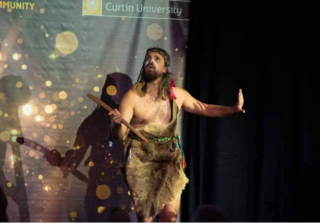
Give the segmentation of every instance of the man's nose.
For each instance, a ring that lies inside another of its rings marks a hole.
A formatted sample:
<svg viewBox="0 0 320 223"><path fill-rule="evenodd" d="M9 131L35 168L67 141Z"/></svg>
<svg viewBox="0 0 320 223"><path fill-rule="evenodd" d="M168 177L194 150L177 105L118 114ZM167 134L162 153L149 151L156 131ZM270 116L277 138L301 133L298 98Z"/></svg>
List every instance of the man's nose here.
<svg viewBox="0 0 320 223"><path fill-rule="evenodd" d="M148 58L147 61L150 65L150 63L153 64L153 59L152 58Z"/></svg>

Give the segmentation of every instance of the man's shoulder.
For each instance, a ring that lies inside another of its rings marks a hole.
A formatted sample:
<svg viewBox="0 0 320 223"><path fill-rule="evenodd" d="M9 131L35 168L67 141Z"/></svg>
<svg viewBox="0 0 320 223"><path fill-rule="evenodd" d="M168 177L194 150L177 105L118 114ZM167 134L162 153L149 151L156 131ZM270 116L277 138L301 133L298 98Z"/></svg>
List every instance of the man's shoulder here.
<svg viewBox="0 0 320 223"><path fill-rule="evenodd" d="M185 89L177 87L172 87L173 90L177 98L178 96L183 97L187 92Z"/></svg>
<svg viewBox="0 0 320 223"><path fill-rule="evenodd" d="M137 96L137 93L135 92L134 87L131 87L126 93L125 95L132 96Z"/></svg>
<svg viewBox="0 0 320 223"><path fill-rule="evenodd" d="M135 93L134 88L130 88L125 94L126 95L124 95L122 100L133 102L138 98L138 96L136 92Z"/></svg>

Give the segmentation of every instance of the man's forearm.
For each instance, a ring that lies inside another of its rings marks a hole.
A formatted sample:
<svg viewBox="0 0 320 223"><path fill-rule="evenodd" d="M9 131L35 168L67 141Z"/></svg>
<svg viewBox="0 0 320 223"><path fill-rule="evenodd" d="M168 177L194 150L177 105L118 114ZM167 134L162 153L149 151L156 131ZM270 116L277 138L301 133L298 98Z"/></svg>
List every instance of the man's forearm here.
<svg viewBox="0 0 320 223"><path fill-rule="evenodd" d="M206 115L206 116L211 117L223 117L234 113L234 106L230 106L212 105L207 105L205 109Z"/></svg>

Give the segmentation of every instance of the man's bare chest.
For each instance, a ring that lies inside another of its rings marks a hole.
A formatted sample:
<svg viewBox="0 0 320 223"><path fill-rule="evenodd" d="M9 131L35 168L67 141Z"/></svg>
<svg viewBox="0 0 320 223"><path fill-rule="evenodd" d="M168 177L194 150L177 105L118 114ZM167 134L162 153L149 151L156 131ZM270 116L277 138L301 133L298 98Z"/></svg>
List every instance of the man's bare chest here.
<svg viewBox="0 0 320 223"><path fill-rule="evenodd" d="M135 125L136 127L145 125L149 123L160 124L167 124L170 122L171 118L171 108L169 100L162 100L162 99L154 101L147 97L143 97L145 98L140 98L135 105L133 117L131 123Z"/></svg>

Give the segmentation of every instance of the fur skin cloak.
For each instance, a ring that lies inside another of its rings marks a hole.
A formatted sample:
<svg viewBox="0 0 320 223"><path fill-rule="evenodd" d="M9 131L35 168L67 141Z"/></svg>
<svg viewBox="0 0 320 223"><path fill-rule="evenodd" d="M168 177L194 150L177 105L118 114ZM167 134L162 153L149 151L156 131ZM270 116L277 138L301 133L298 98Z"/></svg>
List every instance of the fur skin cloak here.
<svg viewBox="0 0 320 223"><path fill-rule="evenodd" d="M150 142L146 143L138 140L130 138L130 134L134 134L129 132L128 138L125 135L125 143L124 170L127 182L132 191L136 211L141 217L146 218L157 215L161 212L165 205L169 203L179 196L181 196L182 191L188 182L189 181L184 172L182 165L182 154L180 148L174 149L174 145L172 141L160 143ZM175 99L172 102L172 119L170 123L163 125L149 123L144 127L137 129L143 135L147 138L164 137L170 137L174 136L177 122L177 117L179 110L176 104Z"/></svg>

